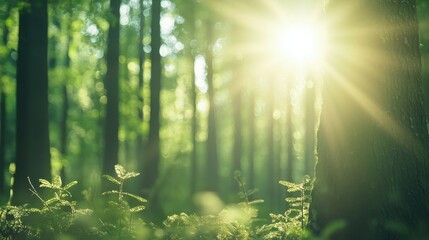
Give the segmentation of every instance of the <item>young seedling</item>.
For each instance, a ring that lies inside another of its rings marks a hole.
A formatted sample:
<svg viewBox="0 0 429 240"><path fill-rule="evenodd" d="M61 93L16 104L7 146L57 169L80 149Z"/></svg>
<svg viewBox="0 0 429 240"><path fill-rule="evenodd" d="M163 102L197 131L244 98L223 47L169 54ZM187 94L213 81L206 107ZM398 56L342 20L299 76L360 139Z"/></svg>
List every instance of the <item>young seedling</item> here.
<svg viewBox="0 0 429 240"><path fill-rule="evenodd" d="M112 214L117 216L117 222L113 228L126 229L130 230L132 226L131 222L133 213L139 212L145 209L145 206L142 204L148 202L145 198L132 194L128 192L124 191L124 183L128 180L136 177L141 174L137 172L129 172L124 169L124 167L118 164L114 166L116 177L108 175L103 175L103 177L109 181L117 186L117 190L112 190L103 192L102 195L106 196L109 195L117 195L117 201L109 201L111 208L106 210ZM135 200L140 203L134 207L130 207L129 202L124 198L127 197ZM129 224L123 225L122 219L128 215ZM102 222L105 227L109 226Z"/></svg>

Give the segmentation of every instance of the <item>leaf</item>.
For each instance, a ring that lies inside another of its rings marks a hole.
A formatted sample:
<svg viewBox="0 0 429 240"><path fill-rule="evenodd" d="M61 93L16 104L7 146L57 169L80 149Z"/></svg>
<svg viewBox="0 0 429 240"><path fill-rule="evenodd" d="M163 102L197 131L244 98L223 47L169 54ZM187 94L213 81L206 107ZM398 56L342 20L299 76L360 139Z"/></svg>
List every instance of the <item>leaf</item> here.
<svg viewBox="0 0 429 240"><path fill-rule="evenodd" d="M39 179L40 184L41 182L40 187L51 188L52 188L52 185L48 180L44 179Z"/></svg>
<svg viewBox="0 0 429 240"><path fill-rule="evenodd" d="M141 205L139 206L137 206L129 209L131 213L132 212L137 212L141 211L145 209L145 206Z"/></svg>
<svg viewBox="0 0 429 240"><path fill-rule="evenodd" d="M79 209L75 211L78 213L84 215L89 215L93 213L93 210L89 209Z"/></svg>
<svg viewBox="0 0 429 240"><path fill-rule="evenodd" d="M48 200L44 203L47 205L49 205L59 200L56 198L52 198Z"/></svg>
<svg viewBox="0 0 429 240"><path fill-rule="evenodd" d="M279 185L280 184L289 188L296 186L296 184L291 182L285 181L279 181Z"/></svg>
<svg viewBox="0 0 429 240"><path fill-rule="evenodd" d="M58 176L55 176L53 180L52 185L54 189L60 189L62 186L62 181L61 177L57 175Z"/></svg>
<svg viewBox="0 0 429 240"><path fill-rule="evenodd" d="M119 192L115 190L110 190L112 191L107 191L102 193L102 195L117 194L119 194Z"/></svg>
<svg viewBox="0 0 429 240"><path fill-rule="evenodd" d="M118 185L121 185L121 183L113 177L109 175L104 175L102 176L111 182Z"/></svg>
<svg viewBox="0 0 429 240"><path fill-rule="evenodd" d="M260 199L258 199L256 200L250 201L249 204L250 205L264 203L264 200Z"/></svg>
<svg viewBox="0 0 429 240"><path fill-rule="evenodd" d="M127 179L139 176L141 174L137 172L127 172L124 177L124 179Z"/></svg>
<svg viewBox="0 0 429 240"><path fill-rule="evenodd" d="M69 183L65 186L64 186L63 190L66 190L70 188L78 183L77 181L73 181Z"/></svg>
<svg viewBox="0 0 429 240"><path fill-rule="evenodd" d="M133 194L126 192L121 193L124 195L126 195L135 199L141 202L146 202L148 201L144 198Z"/></svg>
<svg viewBox="0 0 429 240"><path fill-rule="evenodd" d="M124 179L124 178L126 174L126 170L120 165L118 164L114 166L115 171L118 177L122 179Z"/></svg>

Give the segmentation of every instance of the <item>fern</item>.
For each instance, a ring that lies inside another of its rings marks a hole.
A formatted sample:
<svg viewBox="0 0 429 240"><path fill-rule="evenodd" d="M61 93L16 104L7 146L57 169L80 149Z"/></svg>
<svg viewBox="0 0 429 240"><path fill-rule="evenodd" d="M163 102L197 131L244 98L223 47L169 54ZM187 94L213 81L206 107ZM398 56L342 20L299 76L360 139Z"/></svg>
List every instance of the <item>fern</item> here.
<svg viewBox="0 0 429 240"><path fill-rule="evenodd" d="M116 176L106 175L102 175L106 180L112 183L117 186L117 189L109 190L102 193L103 196L116 196L117 201L108 201L109 206L105 211L107 214L106 222L101 221L105 229L109 233L113 233L117 234L121 237L125 237L131 235L131 231L134 226L132 222L132 214L143 211L145 208L144 204L148 201L140 196L124 191L124 185L128 180L136 177L141 174L137 172L131 172L127 171L124 167L118 164L114 166ZM128 199L132 199L139 204L135 206L130 208L130 203ZM112 223L111 219L115 219L113 223Z"/></svg>
<svg viewBox="0 0 429 240"><path fill-rule="evenodd" d="M307 238L309 234L304 230L308 220L311 189L312 191L312 182L309 176L305 176L301 183L294 183L286 181L279 181L280 184L286 187L290 196L285 199L289 208L282 214L270 214L271 222L272 223L264 225L257 230L257 235L264 239L275 239L284 240L303 239Z"/></svg>

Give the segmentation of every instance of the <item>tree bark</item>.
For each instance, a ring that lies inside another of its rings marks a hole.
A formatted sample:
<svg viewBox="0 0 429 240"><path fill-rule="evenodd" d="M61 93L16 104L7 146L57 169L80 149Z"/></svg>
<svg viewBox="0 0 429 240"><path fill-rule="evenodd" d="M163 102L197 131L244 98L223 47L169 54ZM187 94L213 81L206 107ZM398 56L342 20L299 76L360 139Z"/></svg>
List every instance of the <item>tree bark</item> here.
<svg viewBox="0 0 429 240"><path fill-rule="evenodd" d="M17 108L16 115L16 171L15 176L13 203L17 205L28 201L28 184L27 177L30 177L35 183L40 178L51 179L51 172L49 142L48 115L48 58L47 54L48 50L48 27L47 0L29 0L29 8L20 8L19 24L17 72L16 104Z"/></svg>
<svg viewBox="0 0 429 240"><path fill-rule="evenodd" d="M144 0L140 0L140 16L139 14L140 20L140 25L138 43L138 52L139 66L137 94L138 98L138 104L137 111L139 124L139 128L137 130L137 138L136 157L138 164L138 168L140 172L144 171L143 167L144 159L144 136L143 132L144 116L143 108L144 108L144 66L145 58L144 45L143 43L145 26L144 5Z"/></svg>
<svg viewBox="0 0 429 240"><path fill-rule="evenodd" d="M351 1L331 0L326 7L329 46L327 50L328 62L323 90L323 107L318 135L318 160L310 213L310 228L318 235L328 226L335 221L343 221L346 225L334 234L331 239L408 239L413 236L401 235L398 228L391 227L400 224L410 230L409 234L418 234L417 227L429 227L428 184L428 136L422 103L421 82L421 72L418 29L415 0L385 1L379 0Z"/></svg>
<svg viewBox="0 0 429 240"><path fill-rule="evenodd" d="M144 178L143 187L149 189L153 187L158 177L159 172L160 154L160 101L161 85L162 71L160 50L161 42L160 23L161 7L160 0L154 0L152 4L151 37L152 37L151 46L151 65L150 94L150 110L149 133L146 163L143 174Z"/></svg>
<svg viewBox="0 0 429 240"><path fill-rule="evenodd" d="M207 34L208 47L206 51L206 56L205 56L207 68L207 80L208 90L209 106L208 125L207 148L207 162L206 166L207 186L206 190L213 191L218 191L218 180L219 182L217 147L217 134L216 115L215 92L213 82L213 37L213 22L209 19L206 24Z"/></svg>
<svg viewBox="0 0 429 240"><path fill-rule="evenodd" d="M114 167L118 162L118 156L119 142L118 138L119 124L119 49L120 27L119 19L120 15L119 10L121 2L120 0L110 0L110 6L109 27L107 39L106 68L107 67L105 79L105 87L107 100L106 107L106 111L104 127L104 139L103 162L103 174L115 175Z"/></svg>
<svg viewBox="0 0 429 240"><path fill-rule="evenodd" d="M0 63L1 64L0 71L0 78L4 78L2 79L0 79L0 192L6 192L5 200L7 196L8 189L6 189L5 179L8 162L6 158L6 145L7 135L6 133L8 125L7 122L7 114L8 116L7 107L7 95L5 91L5 84L6 86L5 79L3 79L8 75L7 71L7 67L9 56L9 51L7 51ZM7 48L9 37L9 30L8 26L4 23L2 27L3 33L2 40L2 44ZM6 12L9 13L11 6L9 2L6 8ZM5 20L8 18L6 17L3 19Z"/></svg>

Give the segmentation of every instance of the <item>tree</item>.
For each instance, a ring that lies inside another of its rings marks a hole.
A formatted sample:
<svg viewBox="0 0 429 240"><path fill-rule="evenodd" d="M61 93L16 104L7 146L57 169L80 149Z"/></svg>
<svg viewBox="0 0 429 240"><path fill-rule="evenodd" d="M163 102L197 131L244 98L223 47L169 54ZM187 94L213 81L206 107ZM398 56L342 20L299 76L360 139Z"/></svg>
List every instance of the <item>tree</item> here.
<svg viewBox="0 0 429 240"><path fill-rule="evenodd" d="M326 7L329 46L327 50L328 64L323 91L323 107L318 135L318 160L310 213L310 228L317 234L335 221L342 221L346 225L335 233L332 239L407 239L411 236L401 236L397 226L411 230L429 226L428 185L428 136L422 102L418 27L415 0L393 1L370 0L364 1L351 1L331 0Z"/></svg>
<svg viewBox="0 0 429 240"><path fill-rule="evenodd" d="M47 1L43 0L29 0L27 6L20 9L19 15L19 32L17 70L17 78L16 101L17 106L16 115L16 168L13 200L14 204L20 204L28 200L28 184L27 177L37 181L39 178L50 179L51 175L48 120L48 64L47 54L48 38L48 24Z"/></svg>
<svg viewBox="0 0 429 240"><path fill-rule="evenodd" d="M8 76L7 70L7 66L9 58L9 50L6 51L6 53L2 55L2 60L0 63L0 76L1 74L0 81L0 192L6 192L5 177L7 166L6 151L6 147L7 133L6 135L7 127L7 96L5 88L6 83L5 76ZM4 22L2 29L2 42L3 46L7 49L7 46L9 38L9 30L8 26ZM9 13L11 8L12 3L7 3L6 12ZM4 21L6 20L8 16L5 16Z"/></svg>
<svg viewBox="0 0 429 240"><path fill-rule="evenodd" d="M104 130L103 173L113 175L114 173L114 167L118 162L118 154L119 142L118 138L119 124L119 48L120 26L119 21L120 15L119 11L121 0L111 0L110 3L109 28L107 40L107 44L106 63L107 69L105 77L105 87L107 100Z"/></svg>
<svg viewBox="0 0 429 240"><path fill-rule="evenodd" d="M151 61L150 97L150 111L149 134L146 163L144 169L144 178L143 187L149 189L153 187L157 179L159 170L160 157L160 107L161 109L160 101L161 85L162 71L160 50L161 42L160 22L161 10L161 0L154 0L152 3L151 35L151 51L150 55Z"/></svg>
<svg viewBox="0 0 429 240"><path fill-rule="evenodd" d="M137 112L138 116L139 126L142 126L144 122L144 114L143 110L144 104L144 100L143 96L144 96L143 90L144 86L144 67L145 57L143 39L144 39L145 21L145 17L144 13L145 9L144 4L144 0L140 0L139 2L140 14L139 12L140 24L138 42L138 58L139 64L138 81L138 85L137 89L138 93L138 103ZM140 171L144 171L143 167L144 155L144 151L141 150L144 149L144 139L142 127L137 130L137 146L136 150L138 155L136 155Z"/></svg>
<svg viewBox="0 0 429 240"><path fill-rule="evenodd" d="M213 31L213 21L209 18L206 23L206 28L207 32L206 34L208 43L207 46L205 60L206 58L207 74L208 97L209 101L208 125L207 146L207 162L206 166L207 186L206 190L214 191L218 191L218 169L217 136L216 115L215 92L213 82L213 44L214 40Z"/></svg>

